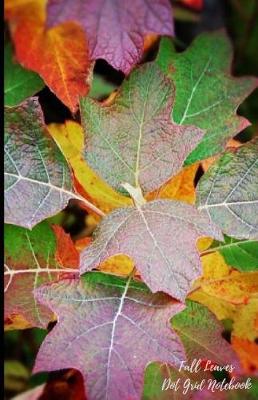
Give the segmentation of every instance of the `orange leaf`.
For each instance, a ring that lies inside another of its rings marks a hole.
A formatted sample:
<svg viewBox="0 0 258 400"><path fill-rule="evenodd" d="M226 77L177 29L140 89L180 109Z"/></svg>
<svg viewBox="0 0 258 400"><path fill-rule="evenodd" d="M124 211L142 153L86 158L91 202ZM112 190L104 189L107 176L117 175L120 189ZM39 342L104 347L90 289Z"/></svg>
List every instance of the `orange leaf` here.
<svg viewBox="0 0 258 400"><path fill-rule="evenodd" d="M57 225L53 225L52 228L54 230L56 237L57 244L56 255L55 255L58 262L61 266L69 268L78 268L79 264L79 254L69 234L65 233L65 231L61 227Z"/></svg>
<svg viewBox="0 0 258 400"><path fill-rule="evenodd" d="M187 202L193 204L195 201L195 193L194 180L199 164L200 163L196 163L192 165L187 167L186 167L178 174L172 178L163 185L158 189L146 195L146 199L149 201L159 198L160 199L173 199Z"/></svg>
<svg viewBox="0 0 258 400"><path fill-rule="evenodd" d="M246 372L247 374L251 374L255 372L258 368L258 346L257 344L246 339L243 339L236 337L233 336L231 341L233 349L235 350L239 357L243 368Z"/></svg>
<svg viewBox="0 0 258 400"><path fill-rule="evenodd" d="M87 237L82 238L75 241L75 246L78 252L80 252L92 242L92 238L87 236Z"/></svg>
<svg viewBox="0 0 258 400"><path fill-rule="evenodd" d="M7 1L6 8L6 15L10 22L10 26L15 47L17 60L25 67L38 73L49 87L72 112L76 112L79 97L87 94L89 87L87 80L91 71L91 66L89 60L88 47L84 32L81 27L75 23L71 22L64 23L50 29L46 29L45 24L45 1L38 0L34 1L16 0L15 2Z"/></svg>

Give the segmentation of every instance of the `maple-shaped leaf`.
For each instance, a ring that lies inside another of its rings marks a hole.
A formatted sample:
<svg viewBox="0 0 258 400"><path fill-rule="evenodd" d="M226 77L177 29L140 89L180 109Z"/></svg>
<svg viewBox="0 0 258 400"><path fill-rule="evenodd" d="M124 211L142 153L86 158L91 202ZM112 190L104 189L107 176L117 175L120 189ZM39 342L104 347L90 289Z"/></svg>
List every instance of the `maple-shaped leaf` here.
<svg viewBox="0 0 258 400"><path fill-rule="evenodd" d="M30 230L12 225L5 225L5 270L4 274L5 284L5 317L8 326L8 319L12 320L12 316L22 316L27 323L32 327L40 327L46 328L48 323L53 317L52 312L44 306L40 305L34 297L32 290L44 283L58 279L68 273L77 274L78 268L78 264L70 267L65 266L58 263L56 255L58 249L55 235L48 223L45 221ZM11 325L15 329L15 323ZM27 327L24 322L24 327Z"/></svg>
<svg viewBox="0 0 258 400"><path fill-rule="evenodd" d="M71 22L65 23L51 29L46 29L45 22L46 14L45 12L46 2L39 0L19 2L20 1L7 0L5 4L6 16L8 20L18 62L24 67L36 72L40 75L46 84L65 105L70 108L73 113L77 110L79 95L86 95L89 90L89 78L92 67L89 58L89 51L86 37L82 28L75 23Z"/></svg>
<svg viewBox="0 0 258 400"><path fill-rule="evenodd" d="M249 125L248 120L235 114L236 110L243 101L257 86L257 79L249 77L233 78L230 74L232 59L232 48L229 40L223 31L212 33L205 33L196 38L188 49L180 54L176 52L170 40L165 38L161 40L160 50L156 61L165 74L172 79L176 89L175 104L171 116L172 120L179 125L194 125L206 131L204 138L187 158L185 164L190 164L198 160L204 159L223 150L228 140Z"/></svg>
<svg viewBox="0 0 258 400"><path fill-rule="evenodd" d="M185 355L181 344L169 325L170 318L185 307L181 304L176 302L168 296L162 293L153 295L143 283L129 279L125 280L117 277L100 273L88 273L79 280L65 280L38 288L36 292L37 299L45 305L51 308L58 316L58 323L49 334L39 350L33 372L60 370L66 368L76 368L82 373L85 383L87 400L119 400L124 399L139 400L143 388L144 370L149 361L160 361L179 367Z"/></svg>
<svg viewBox="0 0 258 400"><path fill-rule="evenodd" d="M4 95L5 97L4 102L6 106L16 106L27 98L33 95L44 87L44 83L40 77L35 73L31 71L25 69L21 67L18 63L14 61L12 52L12 48L9 42L4 49Z"/></svg>
<svg viewBox="0 0 258 400"><path fill-rule="evenodd" d="M221 253L224 258L227 264L238 269L243 272L254 271L258 269L258 241L252 240L239 240L226 236L224 238L224 243L214 241L209 249L202 252L202 255L211 253L217 251Z"/></svg>
<svg viewBox="0 0 258 400"><path fill-rule="evenodd" d="M104 106L89 98L83 98L80 103L83 126L86 134L84 155L90 165L95 170L112 186L118 190L122 190L121 183L129 183L133 186L140 186L144 192L152 191L166 181L180 170L187 155L192 151L202 138L203 132L194 126L180 126L170 122L170 114L174 98L174 88L172 84L154 63L144 65L132 72L128 80L123 83L121 90L115 98L114 103L109 106Z"/></svg>
<svg viewBox="0 0 258 400"><path fill-rule="evenodd" d="M169 0L158 0L154 2L147 0L136 0L129 2L126 0L110 0L106 1L100 0L49 0L47 8L48 14L47 20L48 26L53 26L61 22L68 21L77 21L84 29L88 39L92 59L104 59L115 68L121 70L125 73L129 73L131 69L136 63L140 61L143 51L144 37L147 33L156 33L162 35L174 35L173 27L171 6Z"/></svg>
<svg viewBox="0 0 258 400"><path fill-rule="evenodd" d="M91 205L87 200L74 192L72 185L72 180L69 168L64 157L44 127L43 122L42 112L36 98L31 98L15 108L6 109L5 124L5 222L29 228L31 228L39 222L46 218L55 214L64 208L71 198L77 199L83 202L87 206Z"/></svg>
<svg viewBox="0 0 258 400"><path fill-rule="evenodd" d="M209 215L209 216L222 230L226 235L239 239L258 239L258 142L258 138L256 138L235 150L227 151L218 161L214 163L200 180L197 187L197 200L198 208Z"/></svg>
<svg viewBox="0 0 258 400"><path fill-rule="evenodd" d="M113 255L121 253L127 255L132 258L144 281L153 292L163 291L180 300L184 300L190 287L192 281L201 274L200 258L196 246L197 239L201 236L220 237L220 232L205 214L201 214L194 206L176 201L164 200L156 200L137 207L130 207L116 210L103 219L95 231L95 241L81 253L80 272L83 273L96 267L104 260Z"/></svg>

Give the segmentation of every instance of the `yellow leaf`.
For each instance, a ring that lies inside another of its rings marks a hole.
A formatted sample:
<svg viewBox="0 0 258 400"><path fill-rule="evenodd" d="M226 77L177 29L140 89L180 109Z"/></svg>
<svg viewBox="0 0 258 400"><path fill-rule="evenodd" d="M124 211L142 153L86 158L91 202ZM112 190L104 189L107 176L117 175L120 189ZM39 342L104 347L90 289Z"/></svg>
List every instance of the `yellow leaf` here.
<svg viewBox="0 0 258 400"><path fill-rule="evenodd" d="M216 298L206 293L201 289L199 289L191 293L188 297L188 299L195 301L205 306L212 312L215 314L218 320L229 319L234 320L237 310L237 306L230 303L222 299Z"/></svg>
<svg viewBox="0 0 258 400"><path fill-rule="evenodd" d="M103 272L119 275L126 276L130 274L134 267L134 263L128 256L121 254L119 254L111 257L100 264L99 269Z"/></svg>
<svg viewBox="0 0 258 400"><path fill-rule="evenodd" d="M131 199L116 192L106 183L91 169L83 158L84 138L84 134L81 125L73 121L66 121L66 124L52 124L48 125L48 129L51 135L61 149L64 155L71 166L75 177L79 184L76 187L79 192L82 195L92 202L105 213L108 213L116 208L132 205Z"/></svg>
<svg viewBox="0 0 258 400"><path fill-rule="evenodd" d="M253 342L258 336L258 299L251 299L249 303L245 305L243 305L238 309L237 318L235 319L233 329L235 337L236 336L243 339L247 339Z"/></svg>
<svg viewBox="0 0 258 400"><path fill-rule="evenodd" d="M197 247L200 252L202 252L208 249L212 243L213 241L213 239L209 237L202 237L204 238L199 238L197 241Z"/></svg>
<svg viewBox="0 0 258 400"><path fill-rule="evenodd" d="M213 252L215 253L208 254L202 257L201 259L203 271L203 278L209 280L214 279L218 279L226 276L229 274L230 268L225 262L223 257L221 256L219 252Z"/></svg>
<svg viewBox="0 0 258 400"><path fill-rule="evenodd" d="M30 323L21 315L17 314L13 314L7 318L4 322L4 329L5 331L14 330L19 330L24 329L31 328L31 323Z"/></svg>
<svg viewBox="0 0 258 400"><path fill-rule="evenodd" d="M212 279L201 278L198 282L204 292L216 298L222 299L230 303L235 304L246 304L252 298L257 298L258 294L258 273L240 273L237 271L231 271L229 275L217 279L211 278Z"/></svg>
<svg viewBox="0 0 258 400"><path fill-rule="evenodd" d="M196 163L192 165L184 168L183 168L181 172L177 175L173 177L158 189L152 192L147 194L145 197L147 201L158 199L158 198L163 199L171 199L183 201L193 204L195 201L195 193L194 180L199 164L200 163Z"/></svg>

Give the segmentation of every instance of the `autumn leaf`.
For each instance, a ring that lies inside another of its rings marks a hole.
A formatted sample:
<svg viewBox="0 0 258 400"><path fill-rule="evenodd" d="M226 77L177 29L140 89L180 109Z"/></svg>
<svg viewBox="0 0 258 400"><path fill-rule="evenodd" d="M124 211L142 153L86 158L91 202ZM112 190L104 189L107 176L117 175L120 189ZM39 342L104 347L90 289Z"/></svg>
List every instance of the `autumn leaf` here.
<svg viewBox="0 0 258 400"><path fill-rule="evenodd" d="M215 33L205 33L198 36L187 50L181 53L176 52L171 41L166 38L162 39L158 56L156 61L162 70L174 83L176 92L175 101L171 117L174 122L180 125L195 125L206 132L202 140L185 161L186 165L209 157L222 151L227 141L249 125L248 120L235 114L236 110L243 101L257 86L257 79L248 77L240 78L233 78L230 73L232 58L232 51L230 42L223 30Z"/></svg>
<svg viewBox="0 0 258 400"><path fill-rule="evenodd" d="M186 157L202 138L203 132L192 126L178 126L170 121L170 112L173 104L174 90L173 86L154 63L144 65L132 72L128 80L123 83L120 93L116 96L112 105L106 107L88 98L82 98L80 103L83 127L85 132L85 143L84 156L91 167L106 181L117 190L124 192L120 184L128 183L136 187L140 186L144 193L155 190L172 176L179 172Z"/></svg>
<svg viewBox="0 0 258 400"><path fill-rule="evenodd" d="M209 379L214 379L209 369L212 364L224 366L228 363L234 367L236 372L240 370L239 363L235 354L231 347L221 335L223 330L223 326L206 307L191 301L187 301L187 307L172 318L172 326L177 332L184 344L187 360L182 366L190 366L198 360L202 361L197 370L190 372L182 368L178 369L170 367L166 364L152 364L146 369L145 376L145 384L143 400L181 400L186 398L186 393L182 393L185 388L182 383L189 381L194 385L194 382L201 382L203 378L207 383ZM180 378L179 390L168 389L169 385L174 383ZM190 390L187 393L187 399L193 399L195 391Z"/></svg>
<svg viewBox="0 0 258 400"><path fill-rule="evenodd" d="M237 318L234 319L233 332L232 334L240 338L247 339L254 342L257 337L258 331L258 298L252 299L245 305L239 306L238 311ZM248 326L248 329L245 328Z"/></svg>
<svg viewBox="0 0 258 400"><path fill-rule="evenodd" d="M143 393L142 400L181 400L185 399L185 395L183 393L184 389L182 383L186 381L190 381L193 386L195 382L199 382L203 379L207 379L211 376L206 372L201 371L197 373L193 373L186 371L182 368L179 372L179 369L173 368L167 364L152 363L146 368L145 373L144 389ZM192 400L194 395L194 391L190 391L187 395L187 399ZM171 386L175 385L179 378L179 383L177 390L170 388L170 384ZM191 365L192 360L188 360L186 364Z"/></svg>
<svg viewBox="0 0 258 400"><path fill-rule="evenodd" d="M222 256L217 252L201 256L203 272L202 276L195 281L192 286L195 291L190 294L190 298L202 302L198 296L198 294L209 295L203 298L212 298L214 303L214 307L219 306L221 301L225 303L227 309L227 304L234 304L236 305L247 304L254 298L258 298L258 286L257 282L258 276L257 272L240 273L240 272L232 269L226 264ZM228 315L230 318L232 315Z"/></svg>
<svg viewBox="0 0 258 400"><path fill-rule="evenodd" d="M62 154L47 132L43 124L43 118L41 109L36 99L32 98L15 108L6 110L5 125L5 222L31 228L39 222L46 218L51 216L62 210L72 198L80 200L86 206L91 207L91 203L75 192L72 185L72 180L69 168ZM92 206L98 213L98 208Z"/></svg>
<svg viewBox="0 0 258 400"><path fill-rule="evenodd" d="M217 251L223 256L227 264L234 267L243 272L254 271L258 269L258 241L252 240L240 240L234 239L230 237L224 236L224 243L214 241L211 247L202 253L203 255Z"/></svg>
<svg viewBox="0 0 258 400"><path fill-rule="evenodd" d="M191 359L200 359L206 361L211 361L219 365L224 365L228 364L234 366L234 374L239 373L241 370L238 360L234 352L230 346L222 336L223 327L210 312L207 308L193 301L187 300L187 307L180 313L174 316L172 320L172 327L178 334L183 342L186 353L191 355Z"/></svg>
<svg viewBox="0 0 258 400"><path fill-rule="evenodd" d="M56 252L55 256L57 261L60 266L73 268L77 268L79 264L79 254L72 240L70 235L66 233L65 232L62 227L57 225L53 225L52 228L55 234L56 238Z"/></svg>
<svg viewBox="0 0 258 400"><path fill-rule="evenodd" d="M23 66L38 73L42 78L46 84L66 106L70 108L73 113L77 110L79 96L88 94L89 88L89 76L92 68L89 59L87 40L81 27L72 22L68 22L51 29L45 29L45 11L46 1L39 0L35 1L26 1L21 4L16 1L7 1L6 6L6 13L11 29L12 37L14 42L17 60Z"/></svg>
<svg viewBox="0 0 258 400"><path fill-rule="evenodd" d="M184 301L186 295L189 290L192 281L201 274L199 255L196 246L196 239L201 236L220 237L220 233L216 226L210 223L209 218L199 213L192 205L168 200L156 200L137 207L130 207L116 210L103 219L94 233L95 241L81 253L80 272L83 273L97 267L103 261L113 255L124 254L132 258L141 275L143 280L153 292L163 291L180 300Z"/></svg>
<svg viewBox="0 0 258 400"><path fill-rule="evenodd" d="M258 344L254 342L249 341L248 339L242 339L237 337L233 337L232 340L232 347L238 355L242 366L246 373L252 375L257 369L258 371Z"/></svg>
<svg viewBox="0 0 258 400"><path fill-rule="evenodd" d="M257 156L258 152L258 139L256 138L239 148L232 151L228 151L214 164L209 169L206 173L200 180L197 187L197 201L198 209L208 214L211 219L221 228L224 233L238 239L258 239L258 160Z"/></svg>
<svg viewBox="0 0 258 400"><path fill-rule="evenodd" d="M183 168L179 173L164 184L158 189L153 192L149 193L145 196L146 200L149 201L159 199L171 199L183 201L193 204L195 203L195 191L194 180L199 164L197 163L190 166Z"/></svg>
<svg viewBox="0 0 258 400"><path fill-rule="evenodd" d="M131 2L124 0L116 1L90 0L86 1L82 0L77 1L49 0L47 10L48 14L47 21L48 26L53 27L61 22L70 21L75 21L83 27L89 42L91 59L104 59L115 68L128 74L134 65L140 61L143 52L144 36L149 33L156 33L160 35L174 35L171 6L169 0L159 0L152 4L147 0L139 0Z"/></svg>
<svg viewBox="0 0 258 400"><path fill-rule="evenodd" d="M185 356L180 341L169 326L168 322L172 316L181 310L184 306L162 293L153 296L144 284L134 281L130 278L126 280L101 273L88 273L79 280L66 280L50 285L41 286L36 292L37 299L45 305L51 308L59 317L59 321L44 341L37 356L34 372L57 370L72 367L77 369L81 372L86 383L86 395L88 399L100 400L105 399L119 400L123 398L138 400L141 394L144 376L144 368L149 362L154 360L168 363L178 368Z"/></svg>
<svg viewBox="0 0 258 400"><path fill-rule="evenodd" d="M132 205L132 201L127 197L120 194L114 190L101 179L89 166L83 157L84 147L84 135L81 125L73 121L66 121L65 124L52 124L48 125L48 130L59 147L73 170L74 175L80 186L77 185L77 191L92 202L105 213L107 213L116 208L128 205Z"/></svg>
<svg viewBox="0 0 258 400"><path fill-rule="evenodd" d="M225 301L232 304L247 304L250 299L258 296L258 286L257 282L258 276L258 272L248 273L241 273L230 268L225 262L223 257L217 252L205 255L205 252L201 257L203 272L202 276L194 282L192 287L196 290L198 289L212 297L214 302L217 299Z"/></svg>
<svg viewBox="0 0 258 400"><path fill-rule="evenodd" d="M233 321L232 342L232 346L233 348L239 356L242 365L246 372L251 375L257 373L258 367L258 346L257 342L258 334L258 298L249 300L248 305L243 305L238 308L237 312Z"/></svg>
<svg viewBox="0 0 258 400"><path fill-rule="evenodd" d="M202 256L203 276L195 282L194 286L200 289L190 292L189 298L202 304L209 308L216 316L220 320L231 320L233 323L233 328L231 336L232 344L233 348L239 356L241 363L245 371L251 374L250 363L250 357L248 357L247 349L253 349L252 353L254 356L257 345L255 342L258 332L258 317L257 298L258 294L257 279L257 273L241 273L231 270L225 263L222 256L217 252ZM255 362L253 357L253 367Z"/></svg>
<svg viewBox="0 0 258 400"><path fill-rule="evenodd" d="M52 313L45 306L39 305L33 294L33 290L42 284L69 274L77 275L78 264L70 267L64 266L59 264L56 258L57 246L56 238L54 233L47 222L42 222L32 230L28 230L17 226L9 225L5 225L5 270L4 274L5 284L5 318L7 321L7 325L11 325L12 329L32 327L37 327L46 328L48 323L53 317ZM23 324L21 324L19 315L24 319ZM13 316L17 317L12 320Z"/></svg>
<svg viewBox="0 0 258 400"><path fill-rule="evenodd" d="M14 60L12 52L12 48L10 42L4 46L4 94L5 98L4 100L5 106L15 106L19 104L27 98L33 95L44 87L44 83L38 75L31 71L27 70L23 68Z"/></svg>
<svg viewBox="0 0 258 400"><path fill-rule="evenodd" d="M198 282L204 292L216 298L222 299L233 304L244 304L248 302L252 297L258 297L258 273L240 273L237 271L231 271L229 275L222 278L205 280L207 279L199 279Z"/></svg>

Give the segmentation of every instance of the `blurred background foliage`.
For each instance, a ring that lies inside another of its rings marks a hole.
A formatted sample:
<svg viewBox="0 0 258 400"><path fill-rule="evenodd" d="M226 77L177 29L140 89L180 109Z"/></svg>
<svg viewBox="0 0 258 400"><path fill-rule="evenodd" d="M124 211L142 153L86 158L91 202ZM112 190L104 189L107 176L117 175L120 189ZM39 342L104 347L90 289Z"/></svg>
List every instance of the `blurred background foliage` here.
<svg viewBox="0 0 258 400"><path fill-rule="evenodd" d="M258 0L172 0L175 20L176 36L175 41L178 51L183 51L200 32L225 28L232 40L234 51L233 74L237 76L250 75L258 76L258 59L257 55L258 43ZM31 376L31 372L37 351L47 332L40 329L25 329L27 330L5 332L4 399L8 400L20 393L48 381L48 388L47 395L42 395L40 399L48 398L52 400L59 399L66 400L71 399L81 400L83 391L78 390L82 385L80 376L74 372L61 371L53 374L39 374ZM115 70L104 61L100 60L95 64L93 85L89 96L100 100L104 99L121 84L125 76L120 72ZM75 239L88 235L93 229L90 219L85 211L78 208L72 201L65 210L50 220L55 223L59 224ZM72 117L69 110L59 101L49 89L45 87L38 94L45 116L46 123L55 122L61 122ZM258 134L258 92L257 90L239 107L239 114L245 115L253 124L238 135L238 140L245 141ZM158 41L151 38L147 42L143 62L155 58L158 47ZM230 324L226 324L225 338L230 341ZM75 384L77 388L76 395L73 389ZM8 37L8 29L5 33L5 38ZM79 120L79 114L75 117Z"/></svg>

